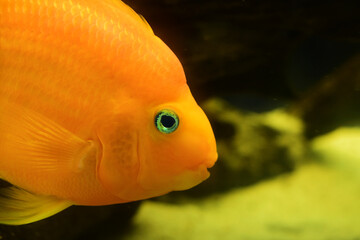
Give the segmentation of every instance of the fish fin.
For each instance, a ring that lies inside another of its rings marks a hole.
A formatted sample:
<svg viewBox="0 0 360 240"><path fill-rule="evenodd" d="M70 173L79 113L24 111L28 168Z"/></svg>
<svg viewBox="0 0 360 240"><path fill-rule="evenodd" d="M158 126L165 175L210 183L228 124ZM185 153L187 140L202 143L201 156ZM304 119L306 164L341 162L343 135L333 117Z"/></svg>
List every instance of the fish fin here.
<svg viewBox="0 0 360 240"><path fill-rule="evenodd" d="M154 34L154 33L150 25L145 18L146 17L144 17L140 14L138 14L138 15L142 21L145 27Z"/></svg>
<svg viewBox="0 0 360 240"><path fill-rule="evenodd" d="M129 14L136 20L140 22L145 28L153 34L155 34L154 33L151 27L144 17L143 16L139 14L133 9L128 5L122 1L116 0L116 3L121 4L127 9Z"/></svg>
<svg viewBox="0 0 360 240"><path fill-rule="evenodd" d="M0 131L2 134L0 137L0 155L9 162L6 164L12 164L12 168L18 168L20 166L30 172L36 173L50 171L72 171L77 172L81 171L84 165L84 161L87 157L89 153L94 147L93 142L84 140L69 131L55 122L34 111L15 104L8 104L5 108L0 106L1 112L3 113L0 117Z"/></svg>
<svg viewBox="0 0 360 240"><path fill-rule="evenodd" d="M20 225L35 222L53 215L71 206L73 204L68 201L63 200L50 196L46 196L36 195L15 186L0 189L0 224L16 225Z"/></svg>

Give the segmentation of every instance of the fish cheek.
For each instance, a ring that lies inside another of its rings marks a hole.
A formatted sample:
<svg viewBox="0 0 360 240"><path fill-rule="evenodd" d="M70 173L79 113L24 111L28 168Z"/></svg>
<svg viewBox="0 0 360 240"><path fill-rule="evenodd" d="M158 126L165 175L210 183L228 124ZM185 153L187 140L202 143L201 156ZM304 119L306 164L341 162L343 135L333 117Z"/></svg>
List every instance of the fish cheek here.
<svg viewBox="0 0 360 240"><path fill-rule="evenodd" d="M127 193L135 186L139 168L139 164L137 151L138 145L138 135L128 123L129 122L124 120L122 121L116 121L111 124L108 124L99 131L98 136L102 146L102 156L101 156L98 164L97 175L99 180L108 191L120 198L127 199Z"/></svg>
<svg viewBox="0 0 360 240"><path fill-rule="evenodd" d="M138 179L141 186L148 191L150 196L157 196L173 190L174 182L175 177L183 172L181 161L178 157L182 151L178 144L177 134L169 134L169 135L158 132L155 127L151 126L149 129L150 134L146 136L145 134L141 134L141 142L139 151L140 153L141 165Z"/></svg>

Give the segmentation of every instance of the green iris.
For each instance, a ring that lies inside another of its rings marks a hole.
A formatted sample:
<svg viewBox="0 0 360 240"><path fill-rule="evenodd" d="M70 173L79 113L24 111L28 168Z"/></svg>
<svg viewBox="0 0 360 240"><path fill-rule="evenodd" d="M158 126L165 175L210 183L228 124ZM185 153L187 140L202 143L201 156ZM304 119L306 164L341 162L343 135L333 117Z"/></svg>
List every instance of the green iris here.
<svg viewBox="0 0 360 240"><path fill-rule="evenodd" d="M155 125L158 130L163 133L168 134L174 132L178 127L179 123L179 119L176 113L171 110L165 109L163 109L156 114L155 119Z"/></svg>

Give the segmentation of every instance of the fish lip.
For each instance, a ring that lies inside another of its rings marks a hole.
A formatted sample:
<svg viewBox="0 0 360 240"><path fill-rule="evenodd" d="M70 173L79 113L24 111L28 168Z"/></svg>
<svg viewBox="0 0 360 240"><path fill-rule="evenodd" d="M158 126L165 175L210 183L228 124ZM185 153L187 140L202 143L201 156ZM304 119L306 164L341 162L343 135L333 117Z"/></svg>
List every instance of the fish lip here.
<svg viewBox="0 0 360 240"><path fill-rule="evenodd" d="M206 158L208 159L206 162L205 166L208 168L212 168L215 164L218 158L218 154L216 151L215 154L214 154L210 157Z"/></svg>
<svg viewBox="0 0 360 240"><path fill-rule="evenodd" d="M202 169L200 168L204 168L206 170L213 167L215 164L217 160L218 156L217 151L214 155L213 153L212 156L206 158L202 161L195 164L186 168L189 170L193 170L191 171Z"/></svg>
<svg viewBox="0 0 360 240"><path fill-rule="evenodd" d="M216 161L212 161L214 162L208 163L206 165L207 170L208 169L213 167L214 166Z"/></svg>

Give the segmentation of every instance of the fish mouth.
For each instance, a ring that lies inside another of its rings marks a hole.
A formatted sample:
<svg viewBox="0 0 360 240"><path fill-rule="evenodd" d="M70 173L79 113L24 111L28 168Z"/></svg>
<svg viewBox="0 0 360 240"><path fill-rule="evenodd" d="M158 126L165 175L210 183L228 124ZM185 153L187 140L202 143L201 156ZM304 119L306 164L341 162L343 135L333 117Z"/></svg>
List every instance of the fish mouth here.
<svg viewBox="0 0 360 240"><path fill-rule="evenodd" d="M216 151L211 153L208 156L201 161L187 169L195 171L198 169L198 170L203 169L206 171L208 170L206 169L212 168L215 164L218 158L218 153Z"/></svg>
<svg viewBox="0 0 360 240"><path fill-rule="evenodd" d="M175 190L185 190L193 187L199 184L204 181L210 177L210 173L208 169L213 167L218 158L218 153L215 151L208 156L205 161L189 169L188 170L187 174L185 174L181 177L184 182L180 188ZM184 178L188 177L189 179L187 180Z"/></svg>
<svg viewBox="0 0 360 240"><path fill-rule="evenodd" d="M189 189L199 184L208 178L209 178L210 174L206 165L205 164L201 164L196 167L196 168L187 170L182 174L176 178L175 182L176 182L175 186L177 186L172 190L176 191L180 191Z"/></svg>
<svg viewBox="0 0 360 240"><path fill-rule="evenodd" d="M210 157L208 157L206 162L205 165L208 168L212 168L216 162L218 158L218 153L216 152L214 153L212 153Z"/></svg>
<svg viewBox="0 0 360 240"><path fill-rule="evenodd" d="M203 161L189 168L180 176L176 179L177 184L176 185L176 189L173 190L177 191L186 190L195 186L206 180L210 175L208 169L214 166L215 162L216 162L218 157L218 153L216 151L211 153L203 160Z"/></svg>
<svg viewBox="0 0 360 240"><path fill-rule="evenodd" d="M217 152L209 154L209 156L202 161L198 163L197 164L187 168L188 171L190 171L197 172L195 171L202 172L206 172L210 175L208 171L208 169L212 168L215 164L218 158L218 153Z"/></svg>

